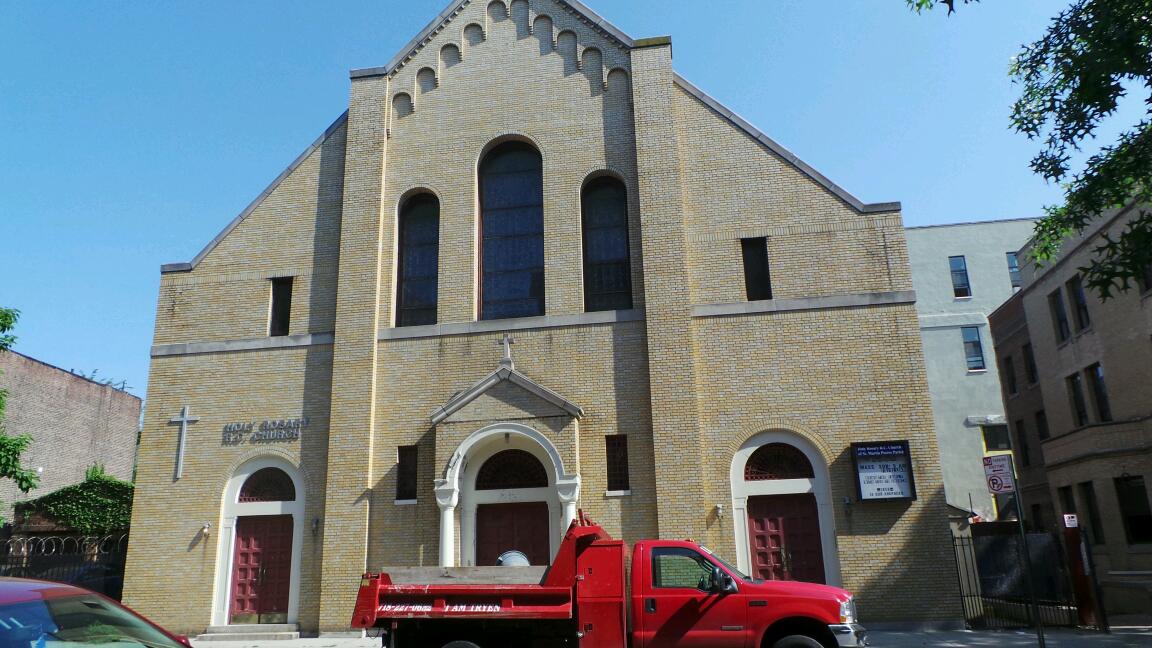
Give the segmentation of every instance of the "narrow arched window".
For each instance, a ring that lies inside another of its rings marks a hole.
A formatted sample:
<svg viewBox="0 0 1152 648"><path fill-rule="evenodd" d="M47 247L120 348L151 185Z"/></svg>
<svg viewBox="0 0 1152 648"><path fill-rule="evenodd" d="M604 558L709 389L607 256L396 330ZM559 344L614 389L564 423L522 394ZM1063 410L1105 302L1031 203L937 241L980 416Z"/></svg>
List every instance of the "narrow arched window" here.
<svg viewBox="0 0 1152 648"><path fill-rule="evenodd" d="M629 245L627 192L623 183L613 177L601 177L588 183L582 191L582 212L585 310L589 312L632 308L631 270Z"/></svg>
<svg viewBox="0 0 1152 648"><path fill-rule="evenodd" d="M545 300L542 157L536 149L522 142L510 142L497 146L482 161L479 171L481 206L481 320L544 315Z"/></svg>
<svg viewBox="0 0 1152 648"><path fill-rule="evenodd" d="M435 196L428 194L420 194L406 201L400 211L399 224L399 245L397 303L397 327L435 324L437 320L439 224L439 202Z"/></svg>

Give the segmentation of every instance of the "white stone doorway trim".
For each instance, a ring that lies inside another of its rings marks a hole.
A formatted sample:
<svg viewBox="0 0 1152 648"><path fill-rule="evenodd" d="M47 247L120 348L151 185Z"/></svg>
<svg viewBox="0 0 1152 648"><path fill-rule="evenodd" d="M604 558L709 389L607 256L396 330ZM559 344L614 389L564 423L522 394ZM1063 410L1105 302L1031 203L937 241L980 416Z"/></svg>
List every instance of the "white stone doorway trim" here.
<svg viewBox="0 0 1152 648"><path fill-rule="evenodd" d="M547 437L531 427L514 423L499 423L482 428L471 434L457 449L450 459L443 478L435 480L435 493L441 512L439 555L441 567L461 565L474 565L476 550L476 509L479 504L544 501L548 504L550 519L560 521L551 525L549 530L551 555L555 554L564 531L575 518L580 489L580 475L567 473L559 451ZM476 491L475 486L477 473L485 461L497 453L509 449L525 450L540 460L548 475L549 483L547 488L516 489L493 491ZM457 547L456 536L456 507L460 508L460 541Z"/></svg>
<svg viewBox="0 0 1152 648"><path fill-rule="evenodd" d="M837 586L842 584L835 529L835 510L832 498L828 466L822 453L808 440L797 434L778 430L759 433L747 440L734 455L730 468L730 478L732 497L732 511L738 569L749 575L753 571L749 538L747 505L748 498L753 496L813 493L817 501L826 584ZM744 469L749 458L759 447L774 443L782 443L795 447L805 455L813 467L814 478L749 481L744 480Z"/></svg>
<svg viewBox="0 0 1152 648"><path fill-rule="evenodd" d="M244 516L293 515L291 574L287 621L291 624L298 623L302 552L306 489L298 468L282 458L274 456L260 456L252 459L242 464L227 482L223 495L220 522L218 526L216 572L211 625L218 626L229 625L229 619L235 538L237 518ZM241 487L252 474L264 468L276 468L285 472L292 480L296 494L295 502L270 502L240 503L238 499Z"/></svg>

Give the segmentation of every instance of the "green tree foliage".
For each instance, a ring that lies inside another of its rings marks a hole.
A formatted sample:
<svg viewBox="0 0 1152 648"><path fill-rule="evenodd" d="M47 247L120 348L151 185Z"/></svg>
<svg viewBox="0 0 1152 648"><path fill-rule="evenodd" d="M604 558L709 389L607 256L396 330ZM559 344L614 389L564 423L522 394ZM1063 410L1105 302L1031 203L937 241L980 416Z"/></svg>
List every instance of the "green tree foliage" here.
<svg viewBox="0 0 1152 648"><path fill-rule="evenodd" d="M27 513L41 512L63 525L87 535L100 535L124 530L129 527L134 489L133 484L105 474L102 466L92 466L86 473L86 479L82 482L65 487L33 500L20 503L16 506Z"/></svg>
<svg viewBox="0 0 1152 648"><path fill-rule="evenodd" d="M1069 8L1053 18L1042 38L1025 46L1011 67L1011 75L1022 91L1012 108L1011 122L1016 131L1042 143L1042 150L1031 160L1032 170L1049 181L1061 183L1065 192L1063 205L1047 207L1045 216L1037 225L1033 256L1040 263L1053 261L1068 238L1080 233L1105 214L1134 203L1139 206L1123 232L1103 235L1088 266L1081 268L1087 284L1106 300L1116 291L1127 291L1152 262L1152 211L1143 206L1152 203L1152 81L1152 0L1074 0ZM1103 146L1076 171L1071 168L1071 157L1094 138L1098 125L1113 114L1129 90L1144 95L1145 117L1120 134L1115 142ZM952 13L956 0L905 0L914 10L923 11L943 4Z"/></svg>
<svg viewBox="0 0 1152 648"><path fill-rule="evenodd" d="M27 493L39 484L39 475L34 471L23 468L20 462L21 455L33 441L29 435L12 436L6 432L3 420L8 392L0 389L0 478L12 479L21 491ZM0 307L0 353L6 352L17 339L11 333L19 317L19 310Z"/></svg>

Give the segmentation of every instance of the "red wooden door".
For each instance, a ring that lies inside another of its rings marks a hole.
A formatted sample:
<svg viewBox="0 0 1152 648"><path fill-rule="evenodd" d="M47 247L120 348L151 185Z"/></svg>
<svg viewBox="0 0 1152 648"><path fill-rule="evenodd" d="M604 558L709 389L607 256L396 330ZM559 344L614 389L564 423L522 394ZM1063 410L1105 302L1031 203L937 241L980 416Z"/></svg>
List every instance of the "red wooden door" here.
<svg viewBox="0 0 1152 648"><path fill-rule="evenodd" d="M548 565L551 559L550 542L550 519L547 502L525 502L521 503L478 505L476 516L476 566L494 566L499 555L506 551L515 550L522 551L533 565Z"/></svg>
<svg viewBox="0 0 1152 648"><path fill-rule="evenodd" d="M290 590L293 519L291 515L249 516L238 518L233 560L231 624L286 623Z"/></svg>
<svg viewBox="0 0 1152 648"><path fill-rule="evenodd" d="M803 494L750 497L748 501L748 523L753 575L767 580L791 580L826 583L817 503L814 494Z"/></svg>

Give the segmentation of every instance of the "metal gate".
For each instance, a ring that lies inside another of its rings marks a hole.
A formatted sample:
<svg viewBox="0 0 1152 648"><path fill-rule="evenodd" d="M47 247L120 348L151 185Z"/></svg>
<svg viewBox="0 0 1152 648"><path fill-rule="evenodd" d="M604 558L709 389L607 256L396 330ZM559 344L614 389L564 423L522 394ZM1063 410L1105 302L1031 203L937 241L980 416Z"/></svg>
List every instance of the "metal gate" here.
<svg viewBox="0 0 1152 648"><path fill-rule="evenodd" d="M68 583L98 592L117 600L121 599L128 534L107 536L59 536L11 538L0 542L0 576L30 578Z"/></svg>
<svg viewBox="0 0 1152 648"><path fill-rule="evenodd" d="M970 629L1002 629L1034 627L1034 622L1026 570L1023 563L1020 536L1012 533L953 535L961 595L966 623ZM1098 629L1094 626L1082 624L1059 538L1054 533L1028 533L1027 544L1040 621L1046 626L1076 627Z"/></svg>

